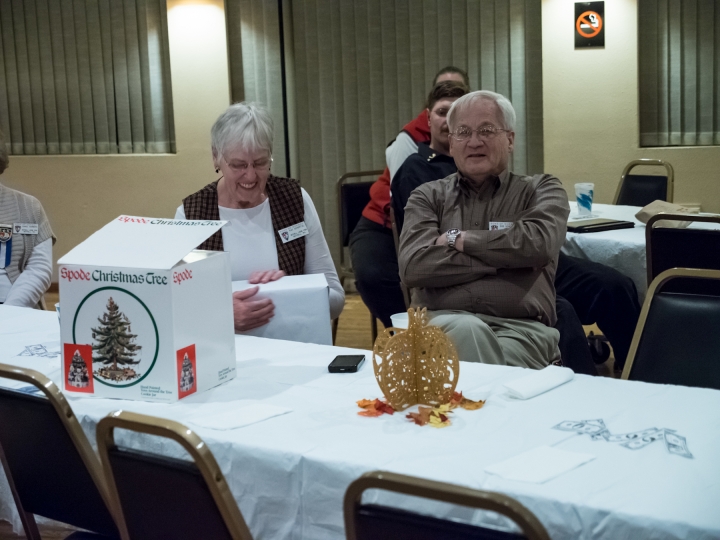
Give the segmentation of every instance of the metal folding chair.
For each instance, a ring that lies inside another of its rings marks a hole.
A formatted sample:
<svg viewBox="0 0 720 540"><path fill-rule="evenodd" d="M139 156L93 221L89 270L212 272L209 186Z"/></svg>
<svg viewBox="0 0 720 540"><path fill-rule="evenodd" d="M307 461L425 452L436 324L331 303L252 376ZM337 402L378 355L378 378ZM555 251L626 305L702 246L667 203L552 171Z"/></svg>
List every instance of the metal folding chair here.
<svg viewBox="0 0 720 540"><path fill-rule="evenodd" d="M711 284L720 284L720 270L674 268L663 272L652 282L645 300L621 378L661 384L669 384L720 389L720 362L717 357L720 345L720 296L713 295L668 291L673 281L687 278Z"/></svg>
<svg viewBox="0 0 720 540"><path fill-rule="evenodd" d="M656 200L673 202L674 180L674 172L670 163L657 159L644 159L632 160L624 169L615 195L614 204L619 205L639 206L643 207ZM629 171L638 166L664 166L668 176L646 175L632 175Z"/></svg>
<svg viewBox="0 0 720 540"><path fill-rule="evenodd" d="M455 540L550 540L549 535L537 518L516 500L498 493L470 489L450 484L381 471L373 471L365 474L350 484L344 497L344 517L347 540L442 540L451 538ZM522 530L521 534L506 532L415 513L387 506L362 503L362 494L369 489L377 489L454 504L467 507L492 511L510 518Z"/></svg>
<svg viewBox="0 0 720 540"><path fill-rule="evenodd" d="M26 383L30 392L0 387L0 456L27 538L37 540L41 538L34 518L35 514L93 532L75 532L67 539L78 540L83 539L120 538L111 509L109 492L103 476L100 463L67 401L54 383L39 372L10 365L0 364L0 377Z"/></svg>
<svg viewBox="0 0 720 540"><path fill-rule="evenodd" d="M192 540L203 538L218 540L252 540L252 536L230 491L224 476L208 447L197 434L178 422L124 411L116 411L103 418L97 425L97 440L100 457L123 540ZM193 460L189 461L117 446L114 435L117 428L166 438L178 442Z"/></svg>
<svg viewBox="0 0 720 540"><path fill-rule="evenodd" d="M347 173L341 176L336 183L337 189L338 212L339 220L340 261L339 278L343 286L346 278L355 278L351 267L347 263L345 255L346 249L349 245L350 236L362 215L362 211L370 200L370 188L375 181L354 182L349 180L364 177L376 177L383 173L383 170L373 170ZM371 328L373 344L377 336L377 321L371 313ZM333 321L332 335L334 344L339 322L339 317Z"/></svg>

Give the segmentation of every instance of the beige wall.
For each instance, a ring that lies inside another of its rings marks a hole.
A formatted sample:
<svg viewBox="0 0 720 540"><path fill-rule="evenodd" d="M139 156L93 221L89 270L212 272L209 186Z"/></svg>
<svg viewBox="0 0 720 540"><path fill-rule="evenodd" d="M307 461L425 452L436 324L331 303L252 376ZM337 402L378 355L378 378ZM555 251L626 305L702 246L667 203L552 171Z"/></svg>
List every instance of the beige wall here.
<svg viewBox="0 0 720 540"><path fill-rule="evenodd" d="M182 198L215 178L209 148L209 130L215 118L230 102L223 0L168 0L171 65L177 147L177 155L69 156L12 157L10 167L1 179L5 184L37 196L45 207L59 240L54 249L55 260L119 214L171 217ZM720 179L717 171L720 160L720 147L639 149L638 140L636 0L606 0L606 48L595 50L574 50L573 33L574 2L570 0L543 0L543 45L545 168L559 177L571 191L574 182L596 182L596 201L611 202L624 164L637 157L656 157L670 160L676 171L675 201L702 204L704 210L720 212Z"/></svg>
<svg viewBox="0 0 720 540"><path fill-rule="evenodd" d="M573 29L574 19L574 0L543 0L543 53L545 169L559 177L570 192L575 182L594 182L596 186L596 202L611 203L623 168L632 159L643 158L665 159L673 165L675 172L675 202L700 203L705 211L720 212L720 147L670 148L639 148L637 36L637 0L605 0L606 37L604 49L575 50Z"/></svg>
<svg viewBox="0 0 720 540"><path fill-rule="evenodd" d="M43 204L58 239L53 252L55 261L102 226L121 214L148 216L172 217L182 198L216 178L211 157L209 130L215 119L230 104L223 0L168 0L168 22L177 153L173 155L49 156L11 156L9 169L1 176L4 184L36 196Z"/></svg>

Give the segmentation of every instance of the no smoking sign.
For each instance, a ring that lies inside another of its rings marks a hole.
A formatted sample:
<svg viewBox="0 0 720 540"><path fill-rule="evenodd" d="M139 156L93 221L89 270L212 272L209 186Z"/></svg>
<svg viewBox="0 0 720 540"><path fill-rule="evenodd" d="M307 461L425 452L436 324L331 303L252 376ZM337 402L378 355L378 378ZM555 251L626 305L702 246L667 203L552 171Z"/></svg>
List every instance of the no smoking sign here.
<svg viewBox="0 0 720 540"><path fill-rule="evenodd" d="M575 17L574 21L575 33L575 48L604 47L605 43L605 26L604 1L599 1L595 2L575 2Z"/></svg>

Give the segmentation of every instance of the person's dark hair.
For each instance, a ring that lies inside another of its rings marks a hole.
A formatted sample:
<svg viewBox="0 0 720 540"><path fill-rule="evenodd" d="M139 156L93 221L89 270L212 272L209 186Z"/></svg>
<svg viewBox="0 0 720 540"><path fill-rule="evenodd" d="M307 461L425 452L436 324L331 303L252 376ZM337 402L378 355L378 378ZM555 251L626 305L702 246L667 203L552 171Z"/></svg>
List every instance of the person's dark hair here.
<svg viewBox="0 0 720 540"><path fill-rule="evenodd" d="M455 66L450 65L441 69L435 76L433 81L433 85L436 85L439 77L444 74L448 73L452 73L459 74L463 79L465 84L469 89L469 78L467 72Z"/></svg>
<svg viewBox="0 0 720 540"><path fill-rule="evenodd" d="M8 168L9 162L9 158L7 149L6 144L5 137L2 131L0 131L0 175Z"/></svg>
<svg viewBox="0 0 720 540"><path fill-rule="evenodd" d="M436 84L430 92L427 99L427 105L428 111L431 111L437 102L443 99L450 98L457 98L461 97L469 92L469 88L465 84L455 81L442 81Z"/></svg>

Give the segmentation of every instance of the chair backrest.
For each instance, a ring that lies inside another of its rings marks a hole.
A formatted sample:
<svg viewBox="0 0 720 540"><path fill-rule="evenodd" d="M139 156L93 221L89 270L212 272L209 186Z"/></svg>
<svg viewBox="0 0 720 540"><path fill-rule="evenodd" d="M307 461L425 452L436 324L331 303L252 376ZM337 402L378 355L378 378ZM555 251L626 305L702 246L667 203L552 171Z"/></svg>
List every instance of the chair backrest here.
<svg viewBox="0 0 720 540"><path fill-rule="evenodd" d="M684 278L720 282L720 271L677 268L662 272L651 284L642 309L621 378L656 383L720 389L720 296L671 292L666 290L673 280Z"/></svg>
<svg viewBox="0 0 720 540"><path fill-rule="evenodd" d="M630 162L623 171L615 196L614 205L645 206L656 200L673 202L674 180L674 172L672 166L663 160L649 159L638 159ZM667 172L667 176L643 175L631 175L629 171L638 166L664 166Z"/></svg>
<svg viewBox="0 0 720 540"><path fill-rule="evenodd" d="M457 540L549 540L549 536L543 526L532 513L514 499L498 493L475 490L445 483L381 471L373 471L365 474L350 484L346 492L344 502L345 537L349 540L391 539L396 540L440 540L450 538ZM522 534L505 532L474 525L418 514L390 507L371 504L362 504L362 494L369 489L379 489L479 509L492 511L508 517L518 525Z"/></svg>
<svg viewBox="0 0 720 540"><path fill-rule="evenodd" d="M226 480L208 447L197 434L178 422L124 411L117 411L102 419L97 426L98 450L112 500L119 518L119 527L124 540L162 540L170 538L177 540L208 538L215 540L253 540L228 486ZM193 461L188 461L117 446L113 435L117 428L163 437L176 441L188 452Z"/></svg>
<svg viewBox="0 0 720 540"><path fill-rule="evenodd" d="M20 514L35 514L115 538L120 537L112 515L109 495L100 464L70 406L55 384L39 372L0 363L0 377L20 381L38 389L31 393L0 387L0 442L4 455L4 462Z"/></svg>
<svg viewBox="0 0 720 540"><path fill-rule="evenodd" d="M661 213L649 218L646 228L646 252L647 282L649 286L658 275L671 268L694 268L720 270L720 230L662 227L664 221L684 221L703 222L720 224L720 217L679 214L669 214ZM678 292L720 295L720 283L684 278L677 278L663 289L667 292Z"/></svg>
<svg viewBox="0 0 720 540"><path fill-rule="evenodd" d="M350 235L357 224L365 207L370 200L370 188L375 181L354 182L350 182L351 179L371 176L375 177L382 174L383 170L373 170L369 171L363 171L346 173L339 178L337 182L337 191L339 226L339 236L341 251L341 264L344 264L344 248L348 246Z"/></svg>
<svg viewBox="0 0 720 540"><path fill-rule="evenodd" d="M399 260L399 235L397 227L397 223L395 217L395 213L392 204L389 209L391 225L395 248L396 256ZM411 302L411 293L409 288L401 281L400 283L403 296L406 308L409 309Z"/></svg>

